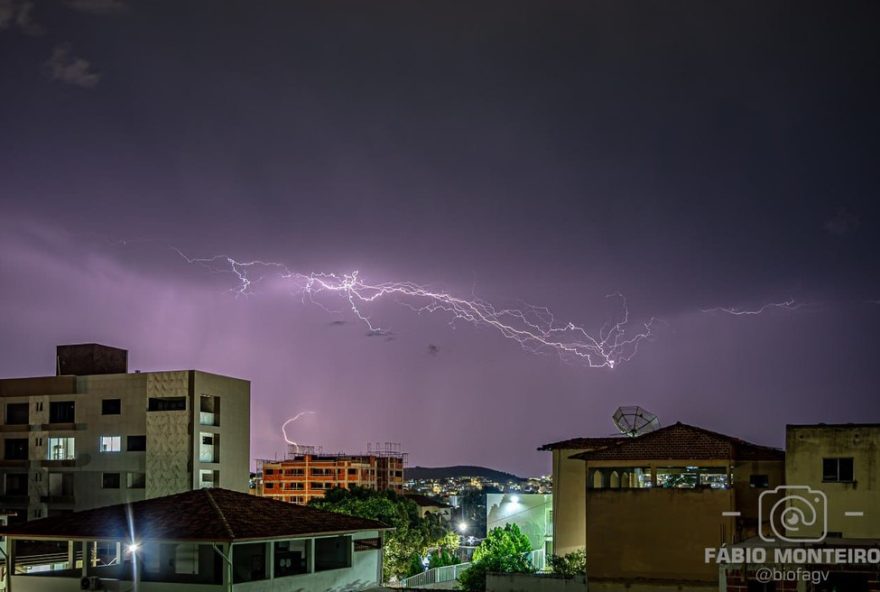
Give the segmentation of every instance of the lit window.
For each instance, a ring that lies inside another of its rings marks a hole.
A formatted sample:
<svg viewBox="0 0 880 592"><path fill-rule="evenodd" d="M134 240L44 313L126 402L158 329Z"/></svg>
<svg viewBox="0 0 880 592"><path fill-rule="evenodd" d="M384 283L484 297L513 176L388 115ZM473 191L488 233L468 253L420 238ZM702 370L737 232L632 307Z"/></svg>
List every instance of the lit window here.
<svg viewBox="0 0 880 592"><path fill-rule="evenodd" d="M100 436L100 452L104 453L111 452L121 452L121 436Z"/></svg>
<svg viewBox="0 0 880 592"><path fill-rule="evenodd" d="M48 460L75 460L75 438L71 437L50 437L48 440Z"/></svg>

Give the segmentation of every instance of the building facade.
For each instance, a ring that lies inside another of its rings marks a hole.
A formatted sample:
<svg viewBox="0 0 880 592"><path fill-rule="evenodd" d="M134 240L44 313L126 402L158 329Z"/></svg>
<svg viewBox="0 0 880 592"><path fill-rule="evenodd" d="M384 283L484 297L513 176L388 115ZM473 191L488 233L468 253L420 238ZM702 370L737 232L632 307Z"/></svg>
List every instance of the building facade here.
<svg viewBox="0 0 880 592"><path fill-rule="evenodd" d="M127 351L95 344L58 346L56 376L0 380L0 437L2 441L0 467L0 509L27 520L118 503L136 501L206 487L220 487L246 492L248 485L249 453L250 382L195 370L128 373Z"/></svg>
<svg viewBox="0 0 880 592"><path fill-rule="evenodd" d="M848 539L880 539L880 424L820 424L816 425L788 425L786 433L786 484L797 485L823 492L827 500L827 535ZM790 532L791 537L815 537L821 534L822 523L802 526L798 533Z"/></svg>
<svg viewBox="0 0 880 592"><path fill-rule="evenodd" d="M594 438L576 438L543 445L538 450L552 452L552 488L554 495L552 499L553 509L553 553L563 555L585 547L586 483L583 462L572 457L577 454L606 446L621 439L618 437L598 437Z"/></svg>
<svg viewBox="0 0 880 592"><path fill-rule="evenodd" d="M348 488L355 486L376 490L390 490L403 494L405 454L398 452L387 452L358 455L330 455L293 452L287 459L278 461L260 460L262 479L256 494L282 501L304 505L313 499L323 497L326 491L335 487Z"/></svg>
<svg viewBox="0 0 880 592"><path fill-rule="evenodd" d="M823 424L787 426L785 467L786 487L782 508L806 517L794 523L783 522L781 530L747 540L735 546L748 551L763 550L769 559L765 562L719 564L721 592L783 591L802 592L880 592L880 562L803 562L779 563L775 561L775 552L794 558L797 551L806 554L843 550L850 552L876 553L880 543L880 424L870 424ZM808 573L815 581L784 581L761 583L758 571L769 567L781 573Z"/></svg>

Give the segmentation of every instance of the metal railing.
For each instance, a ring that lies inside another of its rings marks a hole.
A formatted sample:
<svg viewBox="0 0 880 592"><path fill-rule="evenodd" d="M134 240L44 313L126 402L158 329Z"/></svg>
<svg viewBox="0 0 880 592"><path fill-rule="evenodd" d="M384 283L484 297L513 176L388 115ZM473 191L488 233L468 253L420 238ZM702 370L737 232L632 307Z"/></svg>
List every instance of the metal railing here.
<svg viewBox="0 0 880 592"><path fill-rule="evenodd" d="M395 587L410 588L439 583L456 581L460 575L470 567L471 563L468 562L450 566L446 566L430 569L405 579L401 580L394 585Z"/></svg>
<svg viewBox="0 0 880 592"><path fill-rule="evenodd" d="M460 564L429 569L423 572L404 579L391 585L395 587L409 588L458 580L459 576L471 566L472 562L465 562ZM539 549L531 551L527 555L528 559L533 567L536 571L542 571L546 569L546 557L545 550Z"/></svg>

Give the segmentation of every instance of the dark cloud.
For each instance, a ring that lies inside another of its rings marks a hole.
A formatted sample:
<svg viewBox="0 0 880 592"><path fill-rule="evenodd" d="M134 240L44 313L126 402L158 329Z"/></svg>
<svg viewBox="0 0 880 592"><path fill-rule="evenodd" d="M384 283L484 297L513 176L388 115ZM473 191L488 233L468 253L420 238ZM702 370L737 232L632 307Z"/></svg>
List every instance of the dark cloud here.
<svg viewBox="0 0 880 592"><path fill-rule="evenodd" d="M123 0L65 0L65 3L70 7L76 10L93 14L107 14L118 13L124 11L128 8L128 3Z"/></svg>
<svg viewBox="0 0 880 592"><path fill-rule="evenodd" d="M92 88L96 86L101 78L100 74L94 71L91 62L82 58L72 55L70 45L57 46L53 51L52 55L45 65L48 77L53 80L84 88Z"/></svg>

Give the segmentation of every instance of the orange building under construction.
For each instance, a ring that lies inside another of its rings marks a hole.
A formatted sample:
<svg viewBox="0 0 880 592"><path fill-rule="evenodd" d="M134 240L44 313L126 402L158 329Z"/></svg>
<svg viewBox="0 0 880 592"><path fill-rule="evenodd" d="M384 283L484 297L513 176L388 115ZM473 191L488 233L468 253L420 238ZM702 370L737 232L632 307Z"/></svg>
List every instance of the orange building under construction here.
<svg viewBox="0 0 880 592"><path fill-rule="evenodd" d="M339 454L325 454L317 451L312 447L292 446L285 460L261 460L262 480L257 486L256 494L282 501L306 505L311 499L323 497L326 491L335 487L347 488L356 486L377 490L391 490L402 494L406 454L401 452L398 444L386 443L384 447L368 448L368 453L355 455Z"/></svg>

